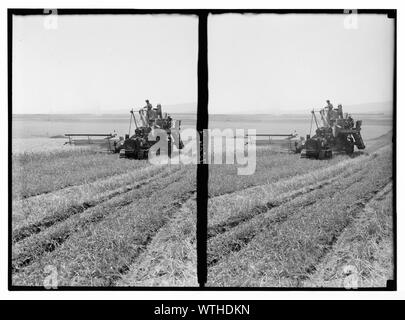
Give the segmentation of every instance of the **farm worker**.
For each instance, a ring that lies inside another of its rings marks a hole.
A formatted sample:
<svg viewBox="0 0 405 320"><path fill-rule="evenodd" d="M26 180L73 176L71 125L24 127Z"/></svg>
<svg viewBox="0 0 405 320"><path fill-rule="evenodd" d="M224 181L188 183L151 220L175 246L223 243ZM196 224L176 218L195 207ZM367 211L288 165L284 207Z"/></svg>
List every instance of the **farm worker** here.
<svg viewBox="0 0 405 320"><path fill-rule="evenodd" d="M154 120L153 110L152 109L152 104L148 101L150 100L145 100L146 104L145 109L146 107L146 119L148 124L150 125L150 120Z"/></svg>
<svg viewBox="0 0 405 320"><path fill-rule="evenodd" d="M157 104L156 109L156 114L157 118L162 118L162 109L161 104Z"/></svg>
<svg viewBox="0 0 405 320"><path fill-rule="evenodd" d="M350 114L348 117L348 128L353 128L354 126L354 121L352 117L351 116Z"/></svg>
<svg viewBox="0 0 405 320"><path fill-rule="evenodd" d="M169 114L167 118L168 122L168 128L171 128L172 126L172 119L170 115Z"/></svg>
<svg viewBox="0 0 405 320"><path fill-rule="evenodd" d="M327 120L329 123L331 116L331 111L333 110L333 106L330 102L330 100L326 100L327 104L328 105L324 108L327 109Z"/></svg>
<svg viewBox="0 0 405 320"><path fill-rule="evenodd" d="M338 109L337 113L338 111L338 116L341 120L343 117L342 105L340 103L337 108Z"/></svg>
<svg viewBox="0 0 405 320"><path fill-rule="evenodd" d="M148 110L151 110L152 108L152 104L148 101L150 100L145 100L146 104L145 108Z"/></svg>

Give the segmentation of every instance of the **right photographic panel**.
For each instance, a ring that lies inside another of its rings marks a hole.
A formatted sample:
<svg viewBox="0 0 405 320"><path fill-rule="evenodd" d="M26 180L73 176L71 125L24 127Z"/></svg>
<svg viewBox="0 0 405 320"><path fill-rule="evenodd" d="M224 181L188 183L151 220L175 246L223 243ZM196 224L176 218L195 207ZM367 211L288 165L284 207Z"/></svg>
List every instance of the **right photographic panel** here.
<svg viewBox="0 0 405 320"><path fill-rule="evenodd" d="M394 227L395 207L394 203L395 177L393 173L395 98L395 19L385 14L372 14L342 11L342 13L256 14L211 14L208 18L209 118L207 156L209 167L208 231L207 244L208 287L326 288L389 288L395 274Z"/></svg>

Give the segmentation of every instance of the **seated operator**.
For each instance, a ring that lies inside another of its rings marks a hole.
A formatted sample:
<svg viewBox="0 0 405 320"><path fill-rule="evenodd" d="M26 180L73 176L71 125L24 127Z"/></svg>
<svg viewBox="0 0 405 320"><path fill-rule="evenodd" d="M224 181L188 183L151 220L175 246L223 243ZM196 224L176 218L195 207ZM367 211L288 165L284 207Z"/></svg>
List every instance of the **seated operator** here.
<svg viewBox="0 0 405 320"><path fill-rule="evenodd" d="M327 112L327 120L329 123L331 116L331 111L333 110L333 106L330 102L330 100L326 100L327 104L327 106L325 108Z"/></svg>

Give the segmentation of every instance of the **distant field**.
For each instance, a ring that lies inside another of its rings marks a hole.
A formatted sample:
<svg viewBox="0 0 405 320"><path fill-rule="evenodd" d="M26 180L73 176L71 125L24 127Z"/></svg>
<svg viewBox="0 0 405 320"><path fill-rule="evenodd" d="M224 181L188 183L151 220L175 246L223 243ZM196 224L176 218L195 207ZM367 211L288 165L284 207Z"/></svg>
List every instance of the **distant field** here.
<svg viewBox="0 0 405 320"><path fill-rule="evenodd" d="M19 138L23 139L30 138L49 138L55 136L59 136L68 133L116 133L120 136L124 136L128 131L129 118L130 114L129 111L121 114L31 114L13 115L12 124L12 134L13 138ZM182 128L195 128L196 118L196 113L182 114L171 114L174 119L182 120Z"/></svg>

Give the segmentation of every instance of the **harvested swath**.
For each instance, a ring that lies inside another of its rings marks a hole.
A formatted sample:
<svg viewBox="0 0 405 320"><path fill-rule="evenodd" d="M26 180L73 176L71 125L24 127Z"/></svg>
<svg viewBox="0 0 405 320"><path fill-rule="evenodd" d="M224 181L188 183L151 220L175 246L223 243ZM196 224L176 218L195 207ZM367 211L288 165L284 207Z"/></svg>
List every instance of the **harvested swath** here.
<svg viewBox="0 0 405 320"><path fill-rule="evenodd" d="M324 189L315 189L311 192L302 195L273 209L266 211L265 214L257 215L254 218L247 222L239 225L230 231L215 237L209 242L209 255L208 262L212 265L218 262L221 258L223 256L242 249L245 246L260 232L265 231L269 228L275 228L275 225L283 222L307 207L311 207L318 201L323 201L331 187L337 192L340 191L339 187L343 187L336 183ZM360 179L364 171L362 172L358 172L356 176L352 176L350 180L352 182L356 181L360 176ZM334 178L334 182L338 181Z"/></svg>
<svg viewBox="0 0 405 320"><path fill-rule="evenodd" d="M180 170L174 169L175 171L173 174L161 179L113 198L87 210L79 214L74 215L63 221L50 227L39 233L33 235L13 245L12 256L12 269L16 272L33 262L47 252L52 252L72 235L87 228L92 224L99 222L107 216L122 208L131 204L143 198L149 198L151 194L159 191L166 187L175 181L181 179L184 173L184 169Z"/></svg>
<svg viewBox="0 0 405 320"><path fill-rule="evenodd" d="M350 158L328 167L319 169L305 174L282 180L269 184L253 187L233 193L211 198L208 203L209 221L209 226L211 230L220 229L224 225L241 220L247 219L253 215L267 210L280 205L282 203L302 194L324 186L330 183L342 173L344 177L350 175L363 168L365 162L369 157L363 156L358 158L350 159Z"/></svg>
<svg viewBox="0 0 405 320"><path fill-rule="evenodd" d="M221 233L227 232L234 227L249 220L256 216L267 212L281 206L286 203L293 200L298 197L301 197L314 191L325 187L331 184L339 178L344 178L345 175L335 177L302 188L298 190L284 193L280 195L276 195L272 200L263 204L257 204L253 205L250 201L250 206L241 208L239 207L240 211L234 213L224 221L213 225L208 228L208 239ZM306 206L310 205L316 202L314 198L313 200L306 200L303 205ZM261 201L265 201L265 199L261 199ZM278 222L280 219L276 219Z"/></svg>
<svg viewBox="0 0 405 320"><path fill-rule="evenodd" d="M87 184L68 188L51 193L13 202L13 229L12 236L13 242L19 241L32 234L37 233L55 223L63 220L72 215L77 214L102 202L124 193L140 187L160 177L164 177L172 172L168 167L158 166L152 166L140 170L112 177Z"/></svg>
<svg viewBox="0 0 405 320"><path fill-rule="evenodd" d="M251 187L266 184L270 184L282 179L286 179L312 172L322 168L326 168L342 161L353 158L373 153L380 148L386 146L392 146L392 130L386 134L370 141L366 141L367 149L362 151L356 151L351 157L343 154L334 155L332 159L320 161L309 159L301 159L299 154L292 154L274 151L266 147L257 149L256 164L256 170L254 174L245 176L237 176L237 169L238 165L210 165L209 193L210 197L231 193Z"/></svg>
<svg viewBox="0 0 405 320"><path fill-rule="evenodd" d="M58 272L59 286L75 285L110 286L121 277L122 273L127 272L131 264L150 242L155 234L177 211L185 201L192 196L195 191L195 184L194 167L188 167L185 171L174 174L178 179L174 177L164 185L162 180L160 187L144 193L142 197L132 198L133 202L127 206L116 209L97 223L86 223L53 251L45 254L34 262L13 275L13 285L24 285L42 286L44 278L44 268L48 265L56 265ZM69 230L73 229L68 225Z"/></svg>
<svg viewBox="0 0 405 320"><path fill-rule="evenodd" d="M195 199L189 199L176 214L165 226L160 229L146 249L140 256L135 259L129 270L115 285L120 286L198 286L196 270L197 270L196 247L196 206Z"/></svg>
<svg viewBox="0 0 405 320"><path fill-rule="evenodd" d="M240 249L233 252L218 252L215 256L226 256L210 269L209 284L216 286L300 286L316 268L318 264L331 248L340 234L364 208L368 201L391 180L392 169L390 152L384 152L372 158L365 167L365 171L361 176L356 175L351 179L338 180L332 185L325 188L323 197L308 206L298 207L284 219L275 225L271 217L262 217L261 222L256 218L256 232L246 245ZM233 236L233 230L227 233L230 242L243 241L250 233L240 225L237 236ZM218 242L210 244L210 248L214 248Z"/></svg>
<svg viewBox="0 0 405 320"><path fill-rule="evenodd" d="M305 281L304 285L310 287L386 287L388 279L393 279L394 264L393 259L392 219L393 209L393 204L392 183L389 183L386 187L377 194L365 207L354 221L341 234L333 247L330 251L316 268L316 272Z"/></svg>
<svg viewBox="0 0 405 320"><path fill-rule="evenodd" d="M272 183L277 181L316 170L320 168L329 166L348 158L340 155L332 159L319 162L308 159L300 159L300 154L292 154L275 152L267 148L263 148L257 151L256 162L256 169L255 173L251 175L241 176L237 176L237 165L210 165L209 195L212 197L233 192L255 186Z"/></svg>

